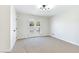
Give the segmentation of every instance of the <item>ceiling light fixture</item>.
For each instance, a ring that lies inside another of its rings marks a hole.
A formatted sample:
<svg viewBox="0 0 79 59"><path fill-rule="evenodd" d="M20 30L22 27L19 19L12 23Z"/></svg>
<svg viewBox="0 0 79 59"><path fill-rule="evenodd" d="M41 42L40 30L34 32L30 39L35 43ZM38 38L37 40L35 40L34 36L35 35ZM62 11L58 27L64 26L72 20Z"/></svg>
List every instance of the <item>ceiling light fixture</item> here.
<svg viewBox="0 0 79 59"><path fill-rule="evenodd" d="M39 8L42 10L49 10L51 8L47 7L47 5L43 5Z"/></svg>

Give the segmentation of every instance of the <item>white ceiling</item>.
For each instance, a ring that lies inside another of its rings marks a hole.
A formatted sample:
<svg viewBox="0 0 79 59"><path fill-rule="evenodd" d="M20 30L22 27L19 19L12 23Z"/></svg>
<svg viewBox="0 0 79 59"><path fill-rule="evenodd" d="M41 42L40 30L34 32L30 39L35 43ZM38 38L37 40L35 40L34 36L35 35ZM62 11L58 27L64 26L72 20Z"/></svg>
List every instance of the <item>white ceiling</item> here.
<svg viewBox="0 0 79 59"><path fill-rule="evenodd" d="M46 11L43 11L39 9L40 8L35 5L15 5L15 8L17 12L21 13L25 13L34 15L41 16L52 16L53 15L55 10L54 11L53 5L50 10Z"/></svg>
<svg viewBox="0 0 79 59"><path fill-rule="evenodd" d="M42 11L39 9L40 8L35 5L16 5L15 8L17 12L21 13L25 13L39 16L51 16L61 14L69 10L71 10L78 9L79 11L79 5L56 5L53 9L53 5L51 9L51 10L46 11Z"/></svg>

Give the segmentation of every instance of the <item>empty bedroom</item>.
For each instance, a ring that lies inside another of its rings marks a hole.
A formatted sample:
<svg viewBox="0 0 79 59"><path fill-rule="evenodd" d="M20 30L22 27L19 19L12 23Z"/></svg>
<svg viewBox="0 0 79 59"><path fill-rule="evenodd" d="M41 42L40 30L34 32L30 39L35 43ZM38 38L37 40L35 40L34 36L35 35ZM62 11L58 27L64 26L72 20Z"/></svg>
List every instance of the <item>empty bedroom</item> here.
<svg viewBox="0 0 79 59"><path fill-rule="evenodd" d="M50 5L12 5L14 6L10 5L0 5L0 17L1 15L0 21L1 19L0 25L1 23L0 28L1 26L0 33L1 37L0 38L0 52L15 53L79 53L79 5L54 5L56 6Z"/></svg>
<svg viewBox="0 0 79 59"><path fill-rule="evenodd" d="M17 24L16 28L17 36L16 35L17 39L16 43L12 51L13 52L24 52L28 53L28 52L32 53L30 52L37 53L35 52L40 53L42 52L43 53L62 52L79 52L79 31L78 33L79 25L79 6L77 5L59 5L55 6L43 5L38 6L36 5L16 5L18 6L14 6L16 11L16 24Z"/></svg>

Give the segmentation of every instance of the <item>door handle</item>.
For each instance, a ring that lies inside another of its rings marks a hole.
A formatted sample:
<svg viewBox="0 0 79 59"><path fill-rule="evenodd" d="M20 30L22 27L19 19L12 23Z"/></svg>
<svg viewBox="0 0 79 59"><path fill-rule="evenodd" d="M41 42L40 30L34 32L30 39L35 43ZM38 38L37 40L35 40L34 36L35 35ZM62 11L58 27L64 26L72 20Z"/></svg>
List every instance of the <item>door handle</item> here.
<svg viewBox="0 0 79 59"><path fill-rule="evenodd" d="M17 30L12 30L15 32Z"/></svg>

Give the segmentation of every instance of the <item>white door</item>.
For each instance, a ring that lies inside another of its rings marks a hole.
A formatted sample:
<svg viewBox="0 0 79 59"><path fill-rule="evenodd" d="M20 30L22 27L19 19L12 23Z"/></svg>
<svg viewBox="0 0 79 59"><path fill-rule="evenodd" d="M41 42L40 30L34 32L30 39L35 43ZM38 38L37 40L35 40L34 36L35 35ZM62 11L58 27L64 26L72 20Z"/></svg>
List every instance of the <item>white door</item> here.
<svg viewBox="0 0 79 59"><path fill-rule="evenodd" d="M40 21L30 21L29 24L29 37L33 37L40 36Z"/></svg>
<svg viewBox="0 0 79 59"><path fill-rule="evenodd" d="M16 15L15 10L13 6L11 6L11 17L10 26L10 30L11 36L10 34L11 40L11 49L13 47L16 41Z"/></svg>

